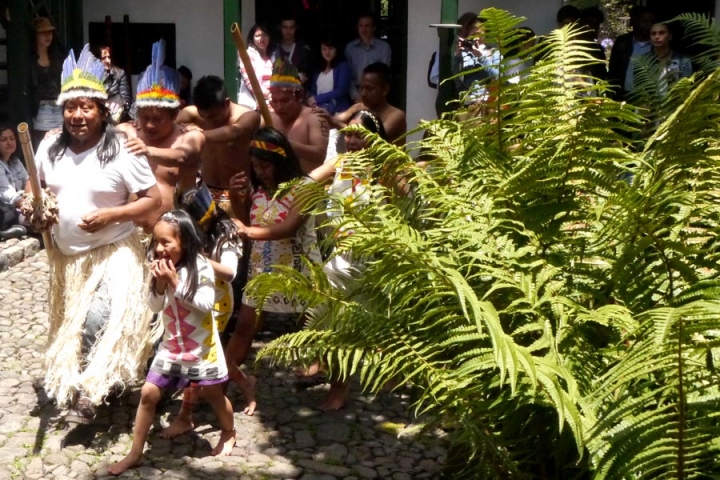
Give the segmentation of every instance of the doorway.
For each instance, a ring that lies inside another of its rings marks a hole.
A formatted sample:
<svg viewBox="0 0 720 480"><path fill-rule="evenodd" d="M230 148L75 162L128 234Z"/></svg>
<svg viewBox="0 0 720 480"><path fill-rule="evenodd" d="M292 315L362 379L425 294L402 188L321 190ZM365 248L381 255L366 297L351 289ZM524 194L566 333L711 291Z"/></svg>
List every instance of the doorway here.
<svg viewBox="0 0 720 480"><path fill-rule="evenodd" d="M405 111L406 105L408 14L408 0L358 0L351 2L341 2L334 0L276 0L272 2L265 0L255 0L256 22L268 26L276 39L280 39L279 30L280 17L290 11L298 21L297 37L307 43L311 49L318 64L320 63L320 43L323 37L331 35L344 45L357 37L357 18L361 13L369 11L373 13L378 21L376 35L388 42L392 50L392 63L391 67L393 76L391 91L389 98L390 103Z"/></svg>

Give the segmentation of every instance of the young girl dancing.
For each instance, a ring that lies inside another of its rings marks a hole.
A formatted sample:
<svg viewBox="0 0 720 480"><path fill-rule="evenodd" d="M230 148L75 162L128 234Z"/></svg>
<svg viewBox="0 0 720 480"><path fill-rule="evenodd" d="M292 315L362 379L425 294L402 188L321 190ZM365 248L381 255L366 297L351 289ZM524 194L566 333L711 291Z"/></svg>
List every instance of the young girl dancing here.
<svg viewBox="0 0 720 480"><path fill-rule="evenodd" d="M369 202L368 194L369 175L358 176L348 164L348 158L341 155L334 161L327 162L310 172L309 177L319 183L331 182L329 193L338 196L330 201L328 207L328 217L335 217L340 215L336 204L339 199L355 201ZM361 266L354 262L348 252L336 253L332 254L323 269L331 283L338 288L344 288L344 284L350 281ZM348 382L334 378L330 378L330 390L326 399L320 406L320 410L338 410L344 407L349 387ZM362 126L367 132L375 133L382 139L386 139L386 130L377 116L366 110L361 110L352 115L347 126L356 125ZM355 153L364 150L369 146L366 132L357 130L343 132L348 153ZM321 372L322 368L321 363L317 362L306 369L296 369L296 374L300 377L309 377Z"/></svg>
<svg viewBox="0 0 720 480"><path fill-rule="evenodd" d="M242 247L237 238L237 228L227 213L217 206L207 186L200 184L200 186L185 192L179 200L178 206L194 219L205 234L205 242L203 252L215 274L216 299L213 311L219 334L222 335L234 310L234 298L231 283L237 274L239 261L242 255ZM191 386L184 390L181 410L169 426L160 434L164 438L173 438L194 429L192 414L198 398L199 388ZM254 388L243 392L248 405L255 405Z"/></svg>
<svg viewBox="0 0 720 480"><path fill-rule="evenodd" d="M123 460L109 467L109 474L117 475L142 463L144 446L159 402L165 389L183 388L192 383L202 387L201 396L208 401L216 412L222 431L219 442L212 450L212 455L229 455L235 444L235 430L231 403L224 395L222 384L229 379L217 328L212 312L215 301L214 273L209 263L202 255L203 242L190 216L181 210L174 210L163 215L154 227L151 250L154 254L150 269L153 277L149 299L150 309L161 313L165 329L164 337L141 391L141 397L136 416L133 441L130 453Z"/></svg>
<svg viewBox="0 0 720 480"><path fill-rule="evenodd" d="M230 188L237 192L245 192L245 205L233 205L236 214L240 220L237 224L241 236L252 241L248 281L263 273L273 271L272 265L286 265L302 271L304 266L301 256L305 256L314 262L321 263L314 226L314 220L302 214L294 189L283 195L275 195L280 184L303 177L299 161L285 135L274 128L262 128L254 132L250 147L250 156L253 168L249 180L243 172L236 175L230 181ZM244 375L236 368L248 358L253 338L262 322L263 317L256 319L256 301L244 294L236 328L226 348L227 365L231 379L237 382L244 391L254 387L254 377ZM280 293L274 293L261 308L263 313L270 312L295 317L305 309L295 299L287 298ZM244 413L252 416L255 406L249 404Z"/></svg>

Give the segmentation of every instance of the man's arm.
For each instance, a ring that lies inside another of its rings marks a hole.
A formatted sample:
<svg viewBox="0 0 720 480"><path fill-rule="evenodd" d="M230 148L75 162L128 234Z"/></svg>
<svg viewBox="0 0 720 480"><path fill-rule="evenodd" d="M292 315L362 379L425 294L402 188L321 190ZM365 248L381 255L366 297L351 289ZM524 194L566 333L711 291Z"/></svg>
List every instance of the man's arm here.
<svg viewBox="0 0 720 480"><path fill-rule="evenodd" d="M149 146L146 147L146 156L151 156L160 165L168 168L187 166L193 166L200 163L199 158L199 153L201 152L205 142L205 138L202 133L195 131L190 131L185 133L181 137L181 144L168 148L160 148ZM138 155L143 155L143 153L134 152L129 141L127 145L129 152Z"/></svg>
<svg viewBox="0 0 720 480"><path fill-rule="evenodd" d="M198 121L199 117L196 106L189 106L182 109L178 114L175 121L176 124L182 124L195 123Z"/></svg>
<svg viewBox="0 0 720 480"><path fill-rule="evenodd" d="M128 203L122 206L98 209L82 217L81 222L78 226L82 229L90 233L100 231L108 225L112 223L134 221L139 220L154 210L160 207L161 203L161 196L157 185L154 185L147 189L136 192L137 200Z"/></svg>
<svg viewBox="0 0 720 480"><path fill-rule="evenodd" d="M204 131L205 139L208 143L229 143L234 141L243 136L249 137L260 125L260 113L253 111L247 111L241 115L235 123L214 129Z"/></svg>
<svg viewBox="0 0 720 480"><path fill-rule="evenodd" d="M388 141L400 147L404 147L406 142L404 135L407 130L407 126L406 113L398 109L389 115L384 125L387 135Z"/></svg>
<svg viewBox="0 0 720 480"><path fill-rule="evenodd" d="M309 144L304 144L296 141L290 140L290 144L300 160L301 170L306 174L310 172L315 168L323 163L326 155L329 137L329 128L327 122L316 115L312 114L307 114L304 119L307 123Z"/></svg>

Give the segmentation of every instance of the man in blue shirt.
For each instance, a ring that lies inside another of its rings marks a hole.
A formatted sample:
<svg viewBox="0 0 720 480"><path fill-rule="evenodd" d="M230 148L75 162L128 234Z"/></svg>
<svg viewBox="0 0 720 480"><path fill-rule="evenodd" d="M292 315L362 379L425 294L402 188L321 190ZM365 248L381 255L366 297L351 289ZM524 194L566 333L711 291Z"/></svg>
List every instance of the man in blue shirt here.
<svg viewBox="0 0 720 480"><path fill-rule="evenodd" d="M613 97L617 100L625 100L628 93L633 88L633 71L630 67L632 58L636 58L649 53L652 49L650 38L650 30L655 22L655 15L646 7L633 7L630 13L632 31L619 36L613 45L610 57L608 71L608 80L614 90Z"/></svg>
<svg viewBox="0 0 720 480"><path fill-rule="evenodd" d="M376 27L374 18L372 14L362 14L358 20L358 32L359 38L347 44L344 52L353 72L353 80L351 83L350 96L355 101L359 101L358 87L363 74L363 70L369 65L376 62L380 62L390 66L391 62L391 49L388 43L378 38L375 38L375 33Z"/></svg>

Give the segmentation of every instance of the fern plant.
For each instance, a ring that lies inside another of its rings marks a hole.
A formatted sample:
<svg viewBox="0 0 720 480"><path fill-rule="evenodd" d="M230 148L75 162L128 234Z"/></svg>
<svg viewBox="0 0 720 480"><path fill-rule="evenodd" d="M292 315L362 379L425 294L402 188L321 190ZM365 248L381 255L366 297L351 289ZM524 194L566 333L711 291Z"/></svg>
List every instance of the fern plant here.
<svg viewBox="0 0 720 480"><path fill-rule="evenodd" d="M489 115L460 122L449 117L421 125L431 135L413 148L423 151L428 166L420 168L408 153L373 136L368 149L349 156L347 163L358 176L371 172L369 199L350 201L328 194L319 184L300 187L308 213L334 212L326 226L333 230L334 255L350 255L359 268L339 287L320 266L310 264L308 277L287 268L252 279L246 290L260 301L276 290L304 298L310 307L304 330L275 340L259 354L283 365L322 359L330 374L343 379L356 374L365 390L376 391L393 379L414 386L414 411L451 432L454 444L447 471L454 478L690 478L715 474L718 398L715 364L718 324L718 159L720 74L713 72L675 85L662 105L669 106L652 135L637 137L646 124L637 107L605 99L606 85L580 74L592 60L576 32L566 29L553 32L545 43L546 54L518 84L498 83ZM482 11L488 38L506 55L521 19L496 9ZM402 191L393 184L401 176L408 186Z"/></svg>

